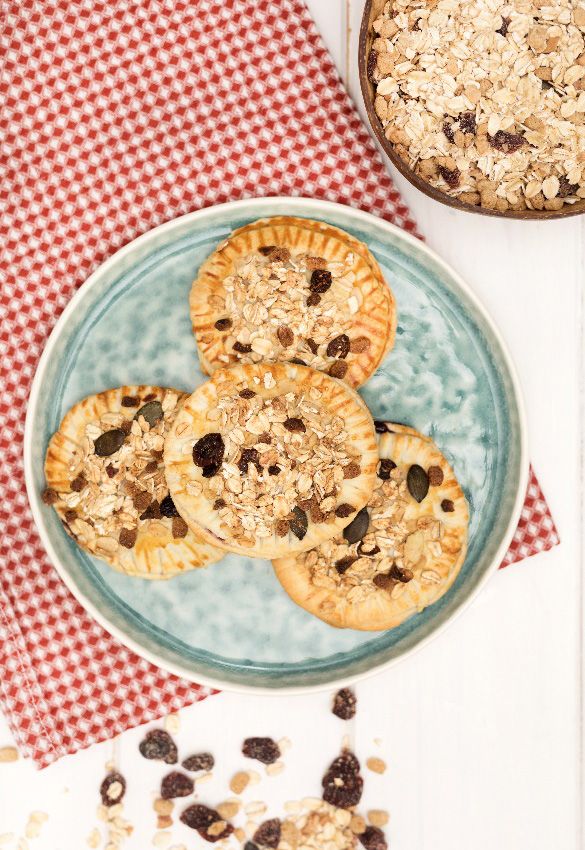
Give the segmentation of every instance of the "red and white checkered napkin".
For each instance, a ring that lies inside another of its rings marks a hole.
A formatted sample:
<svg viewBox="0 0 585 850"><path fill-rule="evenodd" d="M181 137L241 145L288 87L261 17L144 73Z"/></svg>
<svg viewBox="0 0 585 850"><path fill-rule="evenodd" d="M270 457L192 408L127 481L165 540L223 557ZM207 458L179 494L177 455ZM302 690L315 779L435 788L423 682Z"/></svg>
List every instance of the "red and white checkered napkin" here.
<svg viewBox="0 0 585 850"><path fill-rule="evenodd" d="M123 244L164 221L200 207L251 196L298 194L347 203L373 212L414 233L416 227L346 93L302 0L141 0L116 4L101 0L4 0L0 36L0 111L4 127L0 139L0 229L2 241L0 448L1 536L5 559L0 575L0 698L21 749L40 765L209 695L210 691L174 677L140 659L101 629L71 596L48 561L31 520L24 488L21 451L26 401L36 364L52 326L74 291L98 265ZM505 564L553 546L559 538L534 476L522 521Z"/></svg>

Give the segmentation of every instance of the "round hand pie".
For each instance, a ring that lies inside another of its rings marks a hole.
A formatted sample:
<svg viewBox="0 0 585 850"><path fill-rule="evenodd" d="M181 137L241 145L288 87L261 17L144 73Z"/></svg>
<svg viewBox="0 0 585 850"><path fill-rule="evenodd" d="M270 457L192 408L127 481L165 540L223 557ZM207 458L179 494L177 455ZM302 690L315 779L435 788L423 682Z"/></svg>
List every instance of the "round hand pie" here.
<svg viewBox="0 0 585 850"><path fill-rule="evenodd" d="M217 372L185 401L166 440L164 457L168 486L175 504L191 528L213 543L235 552L266 558L309 549L338 534L353 516L366 504L376 480L377 450L373 421L363 401L348 386L320 372L305 367L287 363L239 365Z"/></svg>
<svg viewBox="0 0 585 850"><path fill-rule="evenodd" d="M164 474L163 455L164 438L186 394L170 389L148 386L126 386L90 396L72 407L49 442L45 464L46 488L42 500L53 506L61 518L67 531L83 549L128 575L145 578L163 579L216 561L224 554L195 534L180 516L169 494Z"/></svg>
<svg viewBox="0 0 585 850"><path fill-rule="evenodd" d="M464 561L467 547L468 507L462 491L449 464L433 442L411 428L390 423L376 423L378 430L386 429L379 436L380 461L377 472L377 483L367 505L340 534L308 552L274 561L275 572L285 590L298 605L333 626L363 630L383 630L396 627L406 619L439 599L453 583Z"/></svg>
<svg viewBox="0 0 585 850"><path fill-rule="evenodd" d="M278 217L258 221L234 231L203 264L191 290L190 303L191 318L203 369L209 374L218 368L238 362L291 361L323 371L356 387L363 383L372 375L394 343L396 327L396 310L393 296L374 257L364 244L338 228L315 221L289 217Z"/></svg>

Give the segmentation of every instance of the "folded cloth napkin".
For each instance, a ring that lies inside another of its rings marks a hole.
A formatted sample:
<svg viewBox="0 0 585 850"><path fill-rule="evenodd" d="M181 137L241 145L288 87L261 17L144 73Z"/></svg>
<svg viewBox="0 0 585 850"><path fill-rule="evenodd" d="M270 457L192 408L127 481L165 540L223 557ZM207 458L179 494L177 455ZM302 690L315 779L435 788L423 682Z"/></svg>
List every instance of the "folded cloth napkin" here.
<svg viewBox="0 0 585 850"><path fill-rule="evenodd" d="M25 493L21 450L26 401L36 365L50 330L74 291L103 260L140 233L186 212L225 201L260 195L305 195L341 202L376 213L415 234L415 225L342 84L302 0L141 0L115 4L102 0L44 0L43 4L4 0L0 38L0 182L2 243L0 443L0 480L3 494L0 523L5 558L0 578L0 699L20 749L41 765L210 695L211 691L172 676L134 655L97 625L70 594L47 559L32 522ZM504 565L555 545L559 538L536 479L532 476L522 521Z"/></svg>

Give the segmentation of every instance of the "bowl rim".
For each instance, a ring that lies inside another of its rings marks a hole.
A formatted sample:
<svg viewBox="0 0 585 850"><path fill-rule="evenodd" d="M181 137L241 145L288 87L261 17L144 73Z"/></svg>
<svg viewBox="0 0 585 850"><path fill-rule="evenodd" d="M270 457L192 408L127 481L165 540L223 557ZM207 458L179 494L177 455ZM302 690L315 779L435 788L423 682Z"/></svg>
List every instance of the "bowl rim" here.
<svg viewBox="0 0 585 850"><path fill-rule="evenodd" d="M573 205L566 204L559 210L515 210L501 211L462 202L456 196L452 196L431 185L413 171L396 152L393 145L386 139L379 119L374 109L373 84L368 78L367 65L369 50L368 42L371 32L371 19L374 0L365 0L358 41L358 72L362 97L371 129L386 155L406 180L422 193L446 206L456 210L499 218L505 218L518 221L529 220L545 220L560 219L585 214L585 199Z"/></svg>
<svg viewBox="0 0 585 850"><path fill-rule="evenodd" d="M450 265L419 239L395 225L374 215L343 204L300 196L270 196L222 203L176 217L142 234L119 249L96 268L74 294L58 319L48 338L38 363L29 394L23 441L23 455L26 491L34 522L41 541L53 565L66 586L83 607L106 631L139 656L162 669L196 684L229 692L278 696L283 694L298 695L331 690L367 679L379 674L417 653L447 629L471 604L500 565L516 530L525 499L529 479L528 432L525 404L516 368L508 348L491 316L470 287ZM257 686L223 681L219 678L195 673L144 648L137 641L123 633L82 591L61 563L53 545L43 514L40 494L36 492L32 459L33 424L42 383L54 348L70 317L87 294L99 281L101 276L141 245L175 227L204 218L212 211L249 209L252 216L275 215L265 210L282 203L307 207L316 218L339 210L366 224L373 219L377 226L415 246L446 272L467 297L486 323L500 348L509 375L512 393L517 406L520 455L518 482L509 520L491 563L468 597L438 626L414 645L397 656L356 674L332 678L325 682L307 685L289 685Z"/></svg>

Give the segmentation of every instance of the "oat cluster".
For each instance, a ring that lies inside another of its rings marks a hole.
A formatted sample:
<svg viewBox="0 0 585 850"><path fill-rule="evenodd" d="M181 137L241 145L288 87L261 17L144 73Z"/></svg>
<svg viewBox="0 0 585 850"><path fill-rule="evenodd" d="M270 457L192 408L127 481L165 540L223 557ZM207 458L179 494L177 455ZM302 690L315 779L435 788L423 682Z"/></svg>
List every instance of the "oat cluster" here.
<svg viewBox="0 0 585 850"><path fill-rule="evenodd" d="M135 545L139 529L147 522L149 534L156 535L158 525L163 538L170 530L175 538L185 537L188 530L186 523L178 515L168 494L163 461L164 439L176 415L179 399L176 393L167 390L160 401L145 398L146 404L141 408L141 402L132 397L122 398L122 407L135 417L130 419L124 412L105 412L98 421L86 423L83 438L73 454L69 470L71 491L63 493L46 490L42 498L60 510L70 531L83 547L100 556L114 557L121 546L130 549Z"/></svg>
<svg viewBox="0 0 585 850"><path fill-rule="evenodd" d="M427 182L464 202L497 210L558 210L585 197L585 5L582 0L517 0L513 3L496 0L395 0L386 3L382 14L373 24L376 35L369 58L369 74L376 87L375 110L389 139L402 159Z"/></svg>
<svg viewBox="0 0 585 850"><path fill-rule="evenodd" d="M358 311L364 298L355 285L354 255L350 253L344 262L330 262L320 257L293 256L287 248L269 247L243 259L237 266L235 273L224 280L225 298L216 295L209 298L213 306L227 315L215 323L216 329L226 334L223 343L226 353L217 358L227 364L236 360L246 363L275 360L295 360L318 370L327 371L335 377L344 378L348 368L347 361L370 348L370 340L363 336L351 337L352 318Z"/></svg>
<svg viewBox="0 0 585 850"><path fill-rule="evenodd" d="M354 456L343 418L330 413L321 402L322 393L316 386L304 390L300 384L298 391L265 399L246 386L219 398L217 407L207 412L210 427L221 431L219 454L210 456L213 464L203 468L203 483L198 481L187 484L187 492L194 496L203 491L221 518L221 530L243 546L253 547L257 541L275 535L284 537L290 532L300 539L305 536L309 522L320 523L333 522L337 516L350 516L356 511L353 506L339 503L340 486L345 479L358 477L361 471L358 458ZM207 435L195 444L194 455L202 464L206 458L199 458L203 441L214 435ZM269 370L264 377L265 388L269 389L276 383Z"/></svg>
<svg viewBox="0 0 585 850"><path fill-rule="evenodd" d="M438 584L442 577L434 569L424 569L422 558L425 552L436 558L442 554L441 537L443 524L431 516L419 517L416 522L404 520L405 509L411 499L404 471L397 466L389 470L387 461L382 461L378 472L388 477L380 481L363 512L362 528L352 535L351 526L341 535L300 556L310 570L312 584L335 591L338 596L352 603L360 603L373 593L382 590L390 594L392 599L398 599L404 592L409 581ZM332 609L336 603L325 601L323 605L324 611L329 604ZM354 521L356 525L360 522L360 515Z"/></svg>
<svg viewBox="0 0 585 850"><path fill-rule="evenodd" d="M306 798L301 801L288 803L285 807L290 813L282 824L282 836L279 850L322 850L326 847L336 850L351 850L358 846L358 831L365 831L365 823L362 818L358 818L349 810L335 807L318 798ZM358 830L354 833L352 826Z"/></svg>

